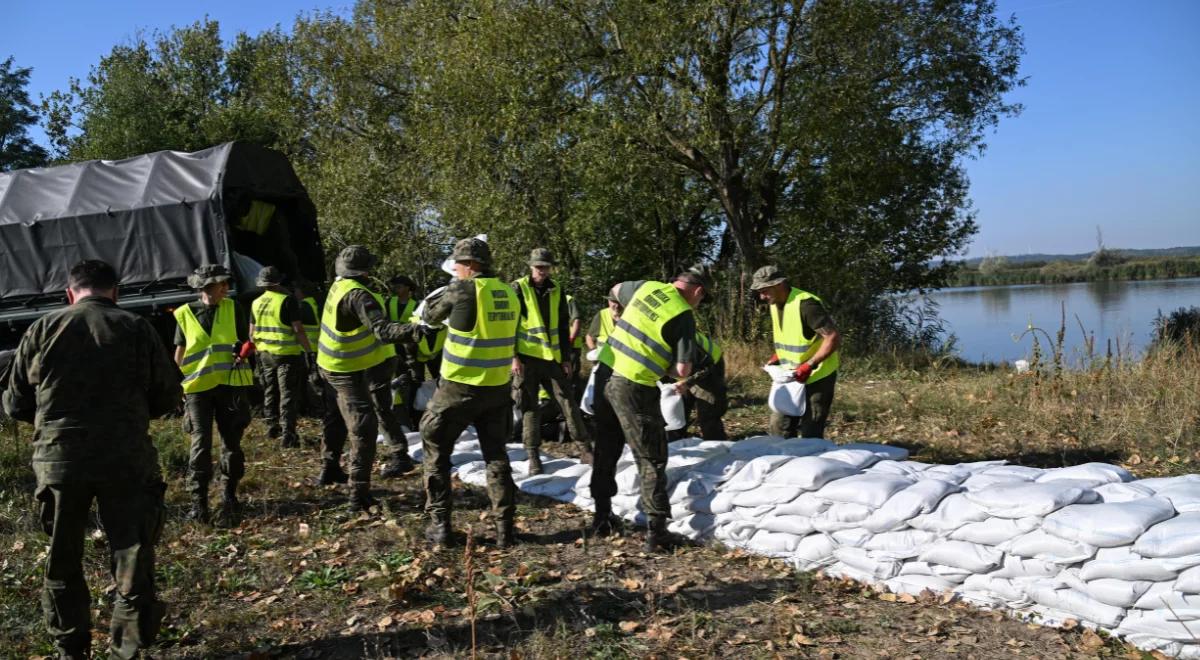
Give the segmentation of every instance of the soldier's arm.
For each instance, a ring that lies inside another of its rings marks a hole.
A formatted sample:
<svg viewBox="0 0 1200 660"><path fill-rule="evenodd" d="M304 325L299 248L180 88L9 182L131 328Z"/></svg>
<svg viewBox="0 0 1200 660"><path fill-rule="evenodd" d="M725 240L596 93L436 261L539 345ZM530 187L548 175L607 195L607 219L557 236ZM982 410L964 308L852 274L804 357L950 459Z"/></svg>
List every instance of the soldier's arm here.
<svg viewBox="0 0 1200 660"><path fill-rule="evenodd" d="M594 350L598 344L598 340L601 324L601 312L597 312L593 317L586 335L585 340L589 350Z"/></svg>
<svg viewBox="0 0 1200 660"><path fill-rule="evenodd" d="M437 295L426 298L421 318L427 324L433 326L444 326L454 310L456 303L460 296L461 284L462 280L453 280Z"/></svg>
<svg viewBox="0 0 1200 660"><path fill-rule="evenodd" d="M178 405L183 394L181 385L182 375L177 366L169 360L167 350L160 337L153 327L144 318L140 324L142 332L141 342L149 370L146 386L149 413L152 418L160 417L174 410Z"/></svg>
<svg viewBox="0 0 1200 660"><path fill-rule="evenodd" d="M303 319L301 308L301 303L290 296L286 298L281 306L281 320L291 328L295 337L305 352L311 352L312 348L304 328ZM251 324L251 336L253 336L253 324Z"/></svg>
<svg viewBox="0 0 1200 660"><path fill-rule="evenodd" d="M16 420L33 423L36 415L36 391L40 378L37 367L40 350L40 332L42 324L39 319L24 335L16 351L11 364L7 383L0 384L4 386L2 398L5 413Z"/></svg>
<svg viewBox="0 0 1200 660"><path fill-rule="evenodd" d="M390 321L382 308L370 293L362 289L356 289L346 294L345 298L349 303L359 321L365 326L371 329L372 333L382 342L393 343L398 343L406 341L418 341L422 335L421 327L417 324L409 323L396 323Z"/></svg>
<svg viewBox="0 0 1200 660"><path fill-rule="evenodd" d="M690 310L670 320L664 330L664 337L674 339L673 346L676 360L675 371L679 378L685 381L691 375L697 349L695 338L696 333L695 316Z"/></svg>
<svg viewBox="0 0 1200 660"><path fill-rule="evenodd" d="M841 346L841 336L826 308L820 303L805 301L801 306L801 319L803 323L809 326L811 330L822 337L822 344L807 362L814 368L818 366L835 351Z"/></svg>

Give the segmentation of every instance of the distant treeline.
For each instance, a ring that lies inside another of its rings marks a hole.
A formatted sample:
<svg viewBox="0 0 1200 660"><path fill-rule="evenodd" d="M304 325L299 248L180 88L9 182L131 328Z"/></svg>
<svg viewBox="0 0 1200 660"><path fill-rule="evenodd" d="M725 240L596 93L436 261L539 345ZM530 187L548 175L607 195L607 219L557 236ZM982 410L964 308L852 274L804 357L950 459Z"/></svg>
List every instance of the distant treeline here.
<svg viewBox="0 0 1200 660"><path fill-rule="evenodd" d="M950 278L951 286L985 286L1068 283L1074 282L1163 279L1200 276L1200 257L1171 257L1128 259L1116 252L1102 251L1083 262L1066 260L1011 262L1004 257L987 257L974 266L965 264Z"/></svg>

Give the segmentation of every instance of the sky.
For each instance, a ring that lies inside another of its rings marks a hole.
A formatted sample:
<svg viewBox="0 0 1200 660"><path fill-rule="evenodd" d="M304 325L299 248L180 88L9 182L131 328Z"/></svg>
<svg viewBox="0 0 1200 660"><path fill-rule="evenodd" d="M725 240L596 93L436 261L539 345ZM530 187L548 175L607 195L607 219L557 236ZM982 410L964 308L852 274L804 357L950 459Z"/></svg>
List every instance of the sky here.
<svg viewBox="0 0 1200 660"><path fill-rule="evenodd" d="M1009 100L1025 105L1022 115L1004 119L987 137L984 155L966 162L979 230L966 255L1087 252L1095 248L1098 227L1107 246L1114 248L1153 248L1200 245L1200 0L998 0L998 15L1015 16L1024 33L1026 52L1021 66L1028 85L1011 93ZM184 1L5 0L5 27L0 44L0 59L12 55L18 67L33 67L29 90L33 98L67 86L69 77L82 78L113 46L138 34L190 24L207 16L218 21L226 39L241 31L256 33L279 24L286 29L299 13L324 8L345 14L350 0L222 0Z"/></svg>

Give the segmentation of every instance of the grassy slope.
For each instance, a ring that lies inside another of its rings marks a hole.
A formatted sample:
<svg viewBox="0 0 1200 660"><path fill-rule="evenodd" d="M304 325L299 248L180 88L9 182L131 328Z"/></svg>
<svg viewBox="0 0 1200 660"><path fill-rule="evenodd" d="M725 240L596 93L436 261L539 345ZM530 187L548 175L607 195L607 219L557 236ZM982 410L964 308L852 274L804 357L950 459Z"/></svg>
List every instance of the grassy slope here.
<svg viewBox="0 0 1200 660"><path fill-rule="evenodd" d="M780 563L712 546L687 547L668 557L643 557L636 530L614 540L583 542L581 533L589 514L548 500L521 496L518 525L525 543L512 551L491 551L485 499L479 491L463 489L454 518L457 528L472 526L480 547L473 557L477 603L477 646L482 654L522 657L891 656L1058 657L1125 656L1127 647L1080 630L1047 630L937 599L906 604L862 587L795 573ZM306 485L318 467L315 449L277 451L256 422L247 436L246 521L235 529L214 529L183 522L185 441L175 420L154 424L170 485L171 519L160 547L159 586L172 608L157 657L367 657L464 655L472 645L463 550L431 553L420 541L421 480L415 475L379 486L386 514L355 519L346 512L339 491ZM839 385L832 429L838 440L868 439L907 445L921 461L954 461L1001 457L1046 467L1099 459L1125 464L1141 476L1192 472L1200 409L1200 362L1194 355L1165 357L1119 371L1037 378L984 371L929 368L915 371L851 361ZM0 463L0 650L8 658L49 653L37 603L45 541L33 519L26 425L16 443L5 428ZM752 349L732 347L729 359L736 405L727 418L732 434L763 433L766 417ZM107 572L102 540L89 539L87 570L99 630L107 625Z"/></svg>

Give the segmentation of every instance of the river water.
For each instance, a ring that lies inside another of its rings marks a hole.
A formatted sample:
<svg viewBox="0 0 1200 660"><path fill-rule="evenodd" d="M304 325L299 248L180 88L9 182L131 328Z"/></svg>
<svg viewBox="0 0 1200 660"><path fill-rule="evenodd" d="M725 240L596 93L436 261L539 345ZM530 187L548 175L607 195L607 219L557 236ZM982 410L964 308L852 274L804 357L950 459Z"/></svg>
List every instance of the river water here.
<svg viewBox="0 0 1200 660"><path fill-rule="evenodd" d="M1091 282L1065 284L951 288L933 292L931 296L939 305L939 313L949 331L956 336L958 355L970 361L1010 362L1028 357L1032 347L1031 334L1020 337L1031 324L1055 337L1061 324L1064 304L1066 316L1065 354L1069 365L1077 365L1085 354L1085 336L1095 338L1095 353L1102 357L1110 340L1115 354L1119 346L1123 356L1140 355L1151 339L1153 320L1161 309L1164 315L1180 307L1200 306L1200 277L1170 280ZM1039 332L1038 336L1045 355L1049 355L1046 337Z"/></svg>

